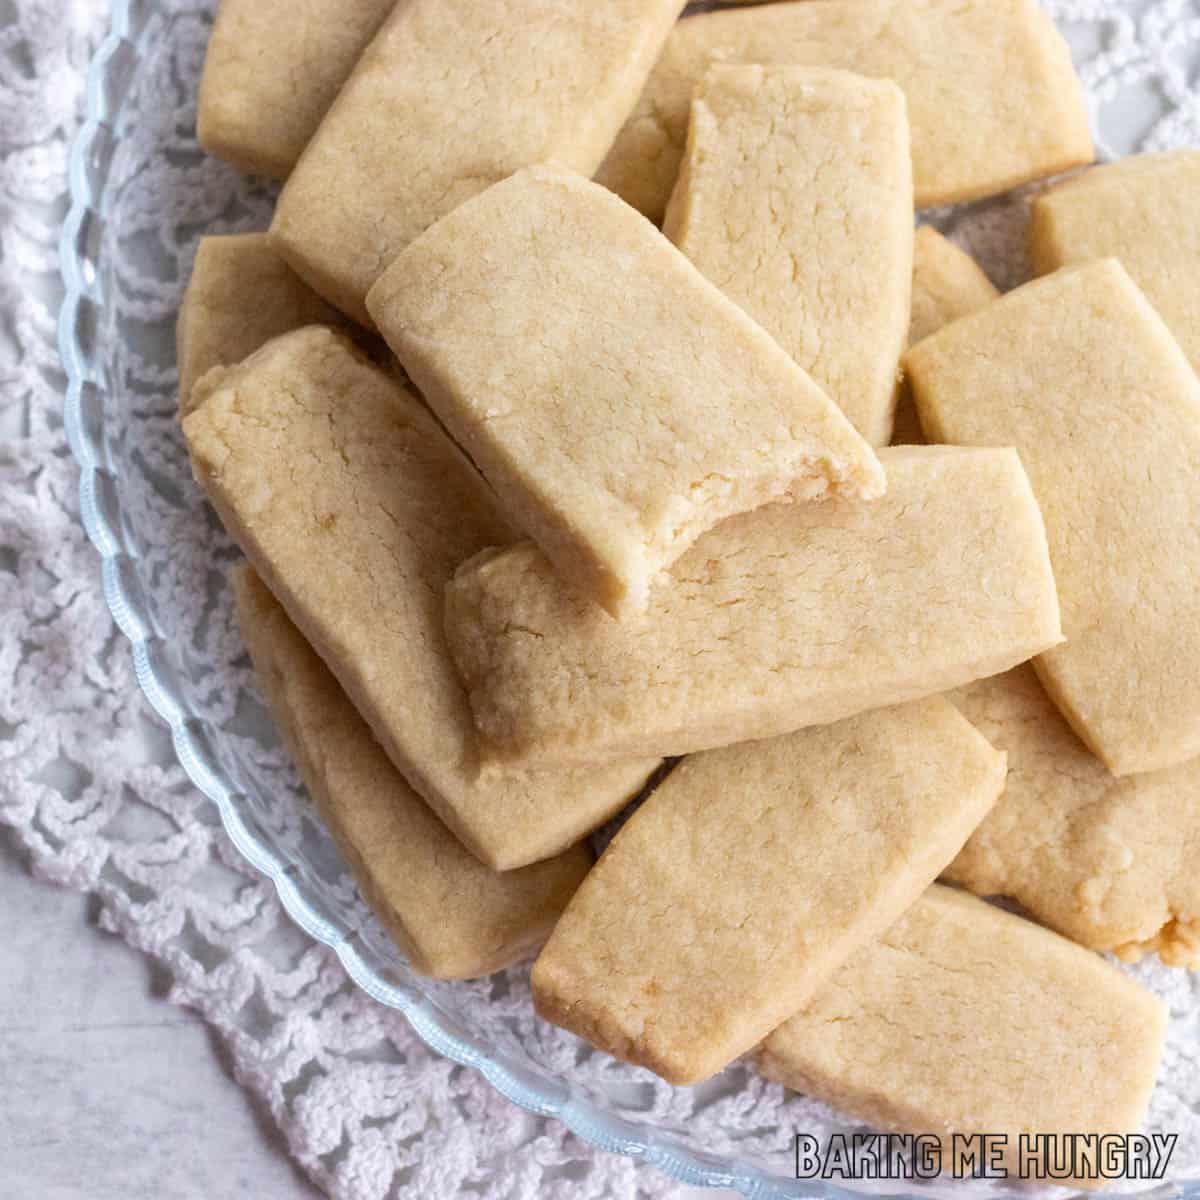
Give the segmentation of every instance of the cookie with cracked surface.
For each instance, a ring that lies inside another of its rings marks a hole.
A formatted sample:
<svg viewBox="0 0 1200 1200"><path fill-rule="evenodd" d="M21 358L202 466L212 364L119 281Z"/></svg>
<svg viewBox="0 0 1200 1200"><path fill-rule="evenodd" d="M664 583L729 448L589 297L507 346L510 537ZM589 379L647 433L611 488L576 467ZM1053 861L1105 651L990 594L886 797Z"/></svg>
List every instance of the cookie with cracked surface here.
<svg viewBox="0 0 1200 1200"><path fill-rule="evenodd" d="M472 196L527 165L552 159L589 175L596 169L631 109L685 0L608 0L601 4L565 4L556 0L407 0L398 4L357 64L284 187L270 230L282 254L315 289L359 323L370 324L364 301L369 288L397 254L433 223Z"/></svg>
<svg viewBox="0 0 1200 1200"><path fill-rule="evenodd" d="M275 339L235 368L216 368L199 382L196 408L183 422L195 472L229 531L359 710L397 767L471 852L495 869L512 869L564 851L616 812L639 791L657 762L624 762L593 772L492 774L482 779L467 699L449 657L442 625L443 589L458 563L485 547L505 544L514 536L483 483L417 399L395 376L366 360L348 340L326 328L308 327Z"/></svg>
<svg viewBox="0 0 1200 1200"><path fill-rule="evenodd" d="M1093 160L1094 154L1083 97L1067 44L1035 0L801 0L698 14L681 20L672 32L638 102L597 174L598 180L654 220L662 219L683 155L692 90L711 64L722 62L780 63L841 68L872 77L893 79L906 94L911 127L916 205L924 208L999 193L1035 178L1052 175Z"/></svg>
<svg viewBox="0 0 1200 1200"><path fill-rule="evenodd" d="M527 543L465 563L447 590L447 632L489 756L527 764L599 762L645 752L678 754L776 735L937 692L1009 668L1061 640L1058 605L1040 513L1017 455L1008 449L968 450L955 447L897 447L878 452L889 477L888 493L880 500L771 505L728 520L705 535L674 565L643 616L618 623L568 589L543 554Z"/></svg>
<svg viewBox="0 0 1200 1200"><path fill-rule="evenodd" d="M1004 785L1005 760L949 703L937 697L865 714L831 726L694 755L680 764L621 830L566 909L532 971L534 1001L539 1013L625 1061L647 1067L674 1084L699 1083L751 1048L801 1006L858 946L882 933L934 879L995 801Z"/></svg>
<svg viewBox="0 0 1200 1200"><path fill-rule="evenodd" d="M913 269L912 168L905 98L894 83L833 70L784 66L735 65L711 68L695 90L682 166L662 229L700 271L761 324L832 398L871 445L886 445L891 435L899 360L909 322Z"/></svg>
<svg viewBox="0 0 1200 1200"><path fill-rule="evenodd" d="M1134 962L1150 952L1171 966L1200 966L1200 881L1195 870L1200 824L1193 798L1200 793L1200 759L1159 771L1117 778L1081 743L1045 693L1032 668L1027 665L947 694L949 699L999 748L1008 751L1011 773L1003 796L943 876L979 895L1008 895L1035 917L1078 943Z"/></svg>
<svg viewBox="0 0 1200 1200"><path fill-rule="evenodd" d="M564 168L544 164L522 171L457 208L401 253L369 293L368 308L381 332L438 416L497 492L511 520L529 534L577 591L622 618L645 609L654 575L675 560L703 532L725 517L783 497L807 500L833 494L873 497L883 492L884 476L875 455L836 406L785 352L642 217L603 188Z"/></svg>

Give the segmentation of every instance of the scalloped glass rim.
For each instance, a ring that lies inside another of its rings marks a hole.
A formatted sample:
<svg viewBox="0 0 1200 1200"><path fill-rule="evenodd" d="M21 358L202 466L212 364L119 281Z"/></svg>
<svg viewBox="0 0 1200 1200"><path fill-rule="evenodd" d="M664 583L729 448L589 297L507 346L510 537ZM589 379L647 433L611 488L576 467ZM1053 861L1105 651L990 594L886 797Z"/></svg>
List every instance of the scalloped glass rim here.
<svg viewBox="0 0 1200 1200"><path fill-rule="evenodd" d="M84 120L71 149L68 170L70 205L60 240L60 266L65 292L58 323L59 353L68 379L63 415L68 442L81 470L79 490L81 515L86 534L101 556L103 594L116 623L129 642L137 680L152 708L169 727L175 752L193 783L216 804L224 828L241 855L272 882L287 914L311 936L333 950L354 982L377 1001L402 1013L418 1036L438 1053L479 1071L499 1092L531 1113L556 1118L597 1149L634 1156L691 1185L734 1188L753 1200L774 1200L805 1196L854 1196L839 1188L807 1188L735 1163L709 1162L667 1137L652 1137L633 1123L606 1114L590 1103L568 1095L565 1085L478 1045L447 1015L414 990L386 980L366 962L354 940L305 895L295 868L255 835L238 808L239 790L209 750L210 726L190 714L187 702L160 652L161 636L153 626L142 598L136 558L122 523L116 476L98 431L105 383L89 358L81 331L95 323L99 297L95 257L106 166L113 147L113 122L123 103L137 58L137 42L152 7L148 0L115 0L111 28L88 67Z"/></svg>
<svg viewBox="0 0 1200 1200"><path fill-rule="evenodd" d="M348 931L327 915L319 898L306 895L302 873L255 833L238 806L243 794L210 748L214 728L191 713L181 685L162 652L163 639L148 612L138 571L138 558L122 516L118 480L100 430L105 381L87 349L102 301L96 262L107 168L115 145L114 124L127 95L139 54L138 41L155 9L154 0L114 0L111 30L90 62L87 76L85 118L72 146L68 170L70 205L58 246L65 294L58 322L59 353L68 379L64 408L65 434L80 468L80 510L85 532L100 554L104 597L118 626L128 640L139 685L155 711L169 727L178 760L197 787L216 804L224 828L241 855L273 884L286 913L308 934L334 951L355 983L381 1004L400 1011L418 1036L436 1052L480 1072L501 1094L532 1113L555 1118L596 1148L637 1158L690 1185L733 1188L752 1200L784 1200L801 1197L859 1200L862 1194L833 1184L790 1180L732 1160L698 1154L667 1135L655 1135L574 1095L563 1082L482 1046L454 1019L414 988L387 981L360 954L356 931ZM1185 1195L1200 1195L1200 1185L1171 1191Z"/></svg>

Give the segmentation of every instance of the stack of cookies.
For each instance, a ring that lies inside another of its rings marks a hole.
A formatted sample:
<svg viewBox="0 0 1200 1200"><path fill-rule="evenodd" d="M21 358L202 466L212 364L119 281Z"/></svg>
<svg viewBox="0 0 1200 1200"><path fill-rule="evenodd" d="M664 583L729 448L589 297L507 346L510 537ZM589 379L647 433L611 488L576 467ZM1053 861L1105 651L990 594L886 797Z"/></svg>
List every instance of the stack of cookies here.
<svg viewBox="0 0 1200 1200"><path fill-rule="evenodd" d="M1199 818L1189 800L1200 779L1200 384L1200 225L1193 217L1200 151L1150 156L1086 170L1038 195L1029 234L1038 279L1003 298L966 254L914 218L914 208L968 201L1092 163L1093 147L1067 47L1033 0L787 0L681 17L679 0L310 0L302 37L282 0L222 0L201 84L199 138L216 155L285 181L269 233L204 239L179 319L180 410L196 476L247 560L232 579L240 620L266 699L361 887L417 970L446 979L479 976L539 951L531 979L538 1012L621 1059L690 1085L752 1052L765 1073L890 1130L1017 1134L1136 1130L1155 1079L1167 1018L1162 1004L1094 952L1200 964ZM595 863L587 838L637 797L642 802ZM1024 906L1020 917L976 898L999 894Z"/></svg>

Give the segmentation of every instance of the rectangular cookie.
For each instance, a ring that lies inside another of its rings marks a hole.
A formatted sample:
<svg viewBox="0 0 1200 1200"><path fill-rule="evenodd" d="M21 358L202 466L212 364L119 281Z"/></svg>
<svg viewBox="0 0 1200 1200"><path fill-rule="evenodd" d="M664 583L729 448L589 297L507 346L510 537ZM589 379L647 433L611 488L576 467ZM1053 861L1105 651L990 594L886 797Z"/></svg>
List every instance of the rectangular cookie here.
<svg viewBox="0 0 1200 1200"><path fill-rule="evenodd" d="M857 947L881 934L936 877L995 801L1004 785L1005 761L946 701L937 697L864 714L827 727L699 754L682 762L623 827L568 906L532 970L536 1011L626 1062L645 1066L673 1084L691 1084L707 1078L750 1049L800 1007Z"/></svg>
<svg viewBox="0 0 1200 1200"><path fill-rule="evenodd" d="M832 402L770 337L704 277L650 224L606 190L572 172L549 164L525 169L459 207L402 252L371 291L367 302L374 321L441 421L494 488L512 521L530 535L577 590L619 616L644 609L653 577L721 518L784 497L808 500L832 492L873 498L883 491L883 473L872 451Z"/></svg>
<svg viewBox="0 0 1200 1200"><path fill-rule="evenodd" d="M447 633L488 756L529 764L601 762L643 753L674 755L785 733L938 692L1011 667L1061 640L1057 601L1040 512L1015 451L903 446L880 451L890 486L882 500L772 505L729 520L707 534L674 566L644 616L619 623L577 598L533 545L526 543L464 563L447 590Z"/></svg>
<svg viewBox="0 0 1200 1200"><path fill-rule="evenodd" d="M1030 227L1030 251L1035 270L1041 275L1067 265L1103 257L1117 257L1165 321L1193 365L1200 371L1200 223L1196 218L1196 198L1200 190L1200 149L1181 149L1168 152L1135 156L1094 168L1048 190L1034 201Z"/></svg>
<svg viewBox="0 0 1200 1200"><path fill-rule="evenodd" d="M197 120L197 136L204 149L247 172L286 179L358 59L390 11L396 6L396 0L220 0L207 48L199 89Z"/></svg>
<svg viewBox="0 0 1200 1200"><path fill-rule="evenodd" d="M885 1130L941 1135L944 1167L953 1163L953 1135L997 1134L1007 1137L1005 1166L1017 1178L1021 1134L1130 1133L1138 1131L1148 1105L1164 1043L1167 1014L1165 1004L1103 959L1032 923L951 889L933 886L877 941L862 948L838 970L808 1005L766 1039L757 1056L763 1074Z"/></svg>
<svg viewBox="0 0 1200 1200"><path fill-rule="evenodd" d="M891 433L898 367L909 323L913 265L912 171L905 97L894 83L832 70L784 66L732 65L712 68L701 80L693 96L685 154L662 230L706 276L764 327L835 401L869 443L886 446Z"/></svg>
<svg viewBox="0 0 1200 1200"><path fill-rule="evenodd" d="M177 319L176 334L180 414L184 415L191 409L190 399L195 382L212 367L236 364L274 337L309 324L343 325L343 317L304 283L273 250L266 234L256 233L205 237L200 242Z"/></svg>
<svg viewBox="0 0 1200 1200"><path fill-rule="evenodd" d="M591 852L580 845L552 859L504 873L492 871L466 850L397 772L331 674L253 570L244 563L232 573L238 617L266 701L294 757L311 796L352 869L364 895L418 973L456 980L489 974L525 957L542 945L567 902L592 866Z"/></svg>
<svg viewBox="0 0 1200 1200"><path fill-rule="evenodd" d="M662 218L682 158L692 91L712 63L748 62L833 67L895 81L906 94L911 128L916 205L927 207L999 193L1027 181L1091 162L1094 155L1083 98L1067 45L1035 0L801 0L698 14L678 22L640 98L599 171L597 178L653 220Z"/></svg>
<svg viewBox="0 0 1200 1200"><path fill-rule="evenodd" d="M1117 775L1168 767L1200 754L1200 623L1194 612L1200 581L1200 382L1166 326L1115 259L1057 271L944 328L909 351L904 360L923 428L932 439L966 445L1013 445L1019 451L1044 515L1067 641L1037 659L1038 674L1076 732Z"/></svg>
<svg viewBox="0 0 1200 1200"><path fill-rule="evenodd" d="M195 471L227 528L363 715L395 765L469 850L497 871L519 867L564 851L617 811L640 789L657 763L643 760L579 773L505 774L482 779L466 695L453 670L442 629L443 588L462 559L513 537L486 488L425 409L396 377L366 360L343 338L328 329L310 327L276 338L237 367L211 372L200 383L197 407L183 422Z"/></svg>
<svg viewBox="0 0 1200 1200"><path fill-rule="evenodd" d="M1200 877L1195 868L1195 846L1200 843L1200 813L1194 799L1200 792L1200 758L1160 771L1117 778L1081 743L1049 699L1031 666L1022 667L951 692L948 697L996 746L1008 752L1011 771L1005 793L945 874L945 878L979 895L1003 895L1015 899L1038 920L1083 945L1133 961L1155 951L1167 965L1200 967Z"/></svg>
<svg viewBox="0 0 1200 1200"><path fill-rule="evenodd" d="M934 333L944 325L983 307L998 297L1000 293L970 255L928 225L917 227L914 242L911 319L907 342L911 345ZM903 381L899 391L891 444L921 444L925 442L907 381Z"/></svg>
<svg viewBox="0 0 1200 1200"><path fill-rule="evenodd" d="M398 4L356 66L282 192L271 229L282 254L313 287L350 316L366 324L365 294L391 260L434 222L467 199L526 165L552 159L588 175L596 169L637 97L685 0L609 0L565 5L557 0L407 0Z"/></svg>

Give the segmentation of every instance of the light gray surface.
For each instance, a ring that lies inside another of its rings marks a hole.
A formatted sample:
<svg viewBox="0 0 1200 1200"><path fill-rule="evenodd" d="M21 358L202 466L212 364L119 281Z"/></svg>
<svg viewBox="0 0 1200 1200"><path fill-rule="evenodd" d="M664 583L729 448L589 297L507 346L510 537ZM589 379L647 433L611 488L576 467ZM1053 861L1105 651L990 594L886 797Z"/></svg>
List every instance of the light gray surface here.
<svg viewBox="0 0 1200 1200"><path fill-rule="evenodd" d="M0 1195L35 1200L193 1200L238 1197L302 1200L320 1196L288 1160L268 1114L257 1113L222 1063L218 1045L198 1018L167 1002L144 957L94 926L93 906L83 896L33 880L5 831L0 830L0 905L5 933L0 942Z"/></svg>
<svg viewBox="0 0 1200 1200"><path fill-rule="evenodd" d="M258 1112L227 1071L219 1044L197 1017L169 1003L146 958L95 925L94 903L77 894L32 879L7 830L0 827L0 909L6 935L0 939L0 1196L33 1200L211 1200L253 1196L254 1200L312 1200L320 1195L292 1164L268 1113ZM737 1194L688 1188L679 1197L718 1198Z"/></svg>

